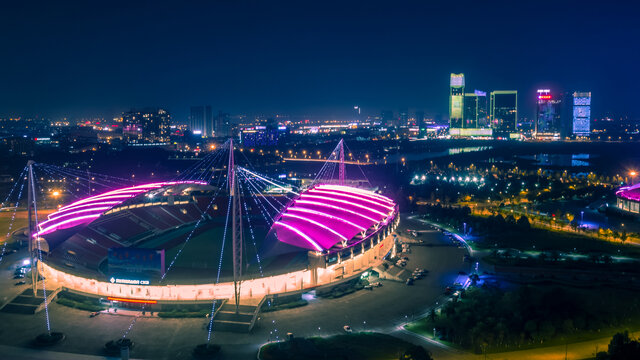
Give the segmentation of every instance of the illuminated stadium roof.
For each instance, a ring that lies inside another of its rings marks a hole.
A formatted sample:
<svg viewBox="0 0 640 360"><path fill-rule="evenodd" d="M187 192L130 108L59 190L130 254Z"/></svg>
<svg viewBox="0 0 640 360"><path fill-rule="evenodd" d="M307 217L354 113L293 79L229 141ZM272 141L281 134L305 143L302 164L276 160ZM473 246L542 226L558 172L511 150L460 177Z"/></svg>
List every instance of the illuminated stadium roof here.
<svg viewBox="0 0 640 360"><path fill-rule="evenodd" d="M186 181L176 181L172 182L163 182L146 184L114 190L82 199L60 208L55 212L49 215L47 220L38 224L38 236L44 235L62 229L71 228L80 225L87 224L98 218L105 212L140 194L168 186L183 184L207 184L202 182Z"/></svg>
<svg viewBox="0 0 640 360"><path fill-rule="evenodd" d="M620 188L617 192L616 190L616 196L620 197L621 198L633 201L639 201L640 203L640 184Z"/></svg>
<svg viewBox="0 0 640 360"><path fill-rule="evenodd" d="M345 186L324 184L315 186L302 193L280 216L273 224L269 234L274 234L279 241L298 247L320 252L328 250L339 244L343 249L360 241L381 227L387 225L397 212L397 206L391 199L368 190Z"/></svg>

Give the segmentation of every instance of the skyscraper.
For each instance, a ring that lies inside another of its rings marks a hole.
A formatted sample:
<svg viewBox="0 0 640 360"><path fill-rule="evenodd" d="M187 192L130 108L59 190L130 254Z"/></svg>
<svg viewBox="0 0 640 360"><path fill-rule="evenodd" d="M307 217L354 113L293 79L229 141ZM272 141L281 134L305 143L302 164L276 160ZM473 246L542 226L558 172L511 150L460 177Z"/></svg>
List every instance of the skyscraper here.
<svg viewBox="0 0 640 360"><path fill-rule="evenodd" d="M535 127L534 132L534 136L539 139L553 139L558 140L563 135L562 110L562 99L553 95L549 89L537 89Z"/></svg>
<svg viewBox="0 0 640 360"><path fill-rule="evenodd" d="M479 128L484 128L489 127L489 120L487 103L487 93L483 91L475 90L473 91L476 96L477 102L477 119Z"/></svg>
<svg viewBox="0 0 640 360"><path fill-rule="evenodd" d="M382 124L384 126L393 126L394 124L394 116L392 111L388 110L383 110L380 115Z"/></svg>
<svg viewBox="0 0 640 360"><path fill-rule="evenodd" d="M215 125L214 132L216 137L228 137L232 136L232 131L231 118L230 114L219 111L219 112L215 120Z"/></svg>
<svg viewBox="0 0 640 360"><path fill-rule="evenodd" d="M573 135L578 136L588 136L590 133L590 121L591 117L590 114L591 92L573 92Z"/></svg>
<svg viewBox="0 0 640 360"><path fill-rule="evenodd" d="M189 125L190 129L193 133L197 135L199 134L203 137L210 137L214 135L214 125L212 113L212 107L208 105L206 106L192 106L190 110Z"/></svg>
<svg viewBox="0 0 640 360"><path fill-rule="evenodd" d="M494 136L503 137L507 137L511 134L515 133L517 128L517 91L513 90L508 90L506 91L492 91L490 94L490 100L491 104L490 109L490 120Z"/></svg>
<svg viewBox="0 0 640 360"><path fill-rule="evenodd" d="M409 125L409 116L408 109L404 108L402 109L400 109L399 116L399 127L405 127Z"/></svg>
<svg viewBox="0 0 640 360"><path fill-rule="evenodd" d="M418 137L422 137L426 136L426 130L425 115L423 111L416 111L415 114L415 119L416 125L418 128Z"/></svg>
<svg viewBox="0 0 640 360"><path fill-rule="evenodd" d="M450 78L450 86L449 109L449 121L450 129L457 128L463 128L464 118L464 91L465 81L464 74L457 74L451 73Z"/></svg>
<svg viewBox="0 0 640 360"><path fill-rule="evenodd" d="M474 129L478 127L478 96L474 93L466 93L464 96L464 109L463 113L464 117L463 128L470 128Z"/></svg>
<svg viewBox="0 0 640 360"><path fill-rule="evenodd" d="M133 109L122 114L123 124L123 135L127 142L134 143L162 143L169 142L170 126L171 115L165 110L160 108L146 108L148 109L138 110Z"/></svg>

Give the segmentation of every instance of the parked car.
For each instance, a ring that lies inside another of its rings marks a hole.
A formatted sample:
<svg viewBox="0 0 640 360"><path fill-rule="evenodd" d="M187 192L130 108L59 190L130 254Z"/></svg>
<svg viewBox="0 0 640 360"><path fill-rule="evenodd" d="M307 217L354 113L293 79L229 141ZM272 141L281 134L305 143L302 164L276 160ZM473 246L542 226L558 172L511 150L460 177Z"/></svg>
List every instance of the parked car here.
<svg viewBox="0 0 640 360"><path fill-rule="evenodd" d="M412 278L410 278L406 280L405 284L408 285L413 285L414 281Z"/></svg>
<svg viewBox="0 0 640 360"><path fill-rule="evenodd" d="M91 318L98 316L100 313L101 312L91 312L89 316Z"/></svg>
<svg viewBox="0 0 640 360"><path fill-rule="evenodd" d="M380 282L375 282L371 284L372 286L377 287L381 287L382 285L382 283Z"/></svg>
<svg viewBox="0 0 640 360"><path fill-rule="evenodd" d="M18 274L13 277L15 279L21 279L25 277L25 275L23 274Z"/></svg>
<svg viewBox="0 0 640 360"><path fill-rule="evenodd" d="M24 285L26 284L26 281L19 281L15 283L15 286Z"/></svg>
<svg viewBox="0 0 640 360"><path fill-rule="evenodd" d="M366 285L365 284L364 289L368 290L372 290L373 289L373 285L369 284L370 285Z"/></svg>
<svg viewBox="0 0 640 360"><path fill-rule="evenodd" d="M353 332L351 327L348 325L344 325L346 326L343 326L344 331L348 333L352 333Z"/></svg>
<svg viewBox="0 0 640 360"><path fill-rule="evenodd" d="M451 295L453 293L453 289L450 287L446 287L445 290L444 294L447 295Z"/></svg>

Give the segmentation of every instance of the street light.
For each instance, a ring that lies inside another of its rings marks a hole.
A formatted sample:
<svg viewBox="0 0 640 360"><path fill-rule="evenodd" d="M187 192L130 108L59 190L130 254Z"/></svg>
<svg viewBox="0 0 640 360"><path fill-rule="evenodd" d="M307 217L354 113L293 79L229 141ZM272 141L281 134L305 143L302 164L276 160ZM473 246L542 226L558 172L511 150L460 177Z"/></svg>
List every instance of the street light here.
<svg viewBox="0 0 640 360"><path fill-rule="evenodd" d="M629 175L631 176L632 182L631 180L631 185L635 184L634 183L635 175L636 177L637 173L636 171L630 171Z"/></svg>

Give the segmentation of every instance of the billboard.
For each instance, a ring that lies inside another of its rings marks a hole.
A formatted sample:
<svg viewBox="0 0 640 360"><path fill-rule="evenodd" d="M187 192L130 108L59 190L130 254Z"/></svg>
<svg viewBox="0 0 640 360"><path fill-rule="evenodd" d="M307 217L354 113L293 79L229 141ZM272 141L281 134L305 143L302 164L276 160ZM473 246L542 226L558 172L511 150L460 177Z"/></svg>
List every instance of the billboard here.
<svg viewBox="0 0 640 360"><path fill-rule="evenodd" d="M165 269L165 254L164 250L149 249L141 248L124 248L110 248L108 251L108 274L112 282L127 283L141 282L143 284L149 284L149 279L162 276Z"/></svg>

